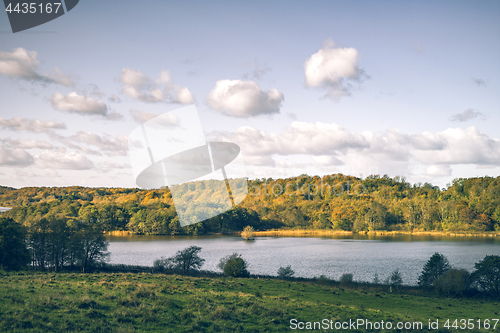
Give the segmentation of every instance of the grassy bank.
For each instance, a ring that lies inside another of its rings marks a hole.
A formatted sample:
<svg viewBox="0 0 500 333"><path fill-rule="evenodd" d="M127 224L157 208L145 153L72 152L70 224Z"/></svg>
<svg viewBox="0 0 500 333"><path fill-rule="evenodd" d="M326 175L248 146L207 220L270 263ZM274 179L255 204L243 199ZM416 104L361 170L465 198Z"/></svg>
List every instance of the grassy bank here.
<svg viewBox="0 0 500 333"><path fill-rule="evenodd" d="M429 236L438 236L467 237L500 237L500 232L481 232L459 233L440 231L368 231L370 232L363 231L357 232L338 230L310 229L272 229L274 230L258 231L254 232L254 236L295 237L324 237L340 235L364 235L385 236L406 235Z"/></svg>
<svg viewBox="0 0 500 333"><path fill-rule="evenodd" d="M58 332L122 332L147 331L170 332L282 332L290 330L290 319L307 322L320 321L324 319L339 321L362 318L379 322L420 321L426 327L429 319L440 319L440 329L447 318L488 319L499 318L498 301L483 299L455 299L421 295L416 291L410 290L390 293L387 287L359 286L353 290L344 286L308 281L284 281L272 279L247 279L192 277L157 274L106 273L90 274L62 273L3 273L0 277L0 332L24 331L31 332L51 331Z"/></svg>

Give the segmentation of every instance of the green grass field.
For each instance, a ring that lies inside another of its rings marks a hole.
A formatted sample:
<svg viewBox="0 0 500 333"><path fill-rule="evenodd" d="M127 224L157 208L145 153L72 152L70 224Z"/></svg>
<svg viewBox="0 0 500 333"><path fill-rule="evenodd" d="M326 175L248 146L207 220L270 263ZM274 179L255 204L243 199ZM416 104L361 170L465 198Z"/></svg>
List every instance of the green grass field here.
<svg viewBox="0 0 500 333"><path fill-rule="evenodd" d="M477 298L457 299L420 295L418 291L412 290L390 293L387 287L358 286L353 288L310 282L286 281L270 279L255 279L188 277L179 275L115 273L81 274L69 273L3 272L0 277L0 332L143 332L147 331L170 332L273 332L300 331L290 329L290 319L305 322L313 322L325 319L342 322L359 319L366 319L372 322L389 321L394 325L398 322L423 322L424 331L427 331L428 320L438 320L441 333L446 319L474 319L475 329L450 329L459 332L476 331L479 320L500 318L498 301ZM349 332L367 332L364 327ZM496 328L487 331L500 331L500 323Z"/></svg>

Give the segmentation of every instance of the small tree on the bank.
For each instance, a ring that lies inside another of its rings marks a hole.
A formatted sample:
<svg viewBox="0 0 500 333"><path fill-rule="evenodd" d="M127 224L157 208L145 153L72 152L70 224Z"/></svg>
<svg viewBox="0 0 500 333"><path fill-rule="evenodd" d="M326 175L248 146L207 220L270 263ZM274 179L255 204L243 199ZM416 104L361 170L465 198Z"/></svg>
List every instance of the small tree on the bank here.
<svg viewBox="0 0 500 333"><path fill-rule="evenodd" d="M286 266L288 267L280 267L277 272L278 277L282 279L287 279L291 278L294 274L295 273L291 267L291 265Z"/></svg>
<svg viewBox="0 0 500 333"><path fill-rule="evenodd" d="M198 253L200 252L202 248L197 246L192 246L176 252L176 255L168 258L164 259L155 260L154 265L156 269L161 268L159 269L171 270L179 272L185 274L195 271L199 270L204 263L205 259L199 257Z"/></svg>
<svg viewBox="0 0 500 333"><path fill-rule="evenodd" d="M248 226L244 228L244 229L241 233L241 235L245 240L249 240L253 239L254 235L254 228L252 226Z"/></svg>
<svg viewBox="0 0 500 333"><path fill-rule="evenodd" d="M237 253L233 253L233 254L225 257L220 260L218 267L223 271L226 276L239 277L248 277L250 274L247 269L247 264L245 260Z"/></svg>
<svg viewBox="0 0 500 333"><path fill-rule="evenodd" d="M431 257L427 262L424 267L422 272L418 279L419 286L425 287L429 287L434 285L434 281L448 272L451 268L447 258L443 255L436 252Z"/></svg>
<svg viewBox="0 0 500 333"><path fill-rule="evenodd" d="M403 279L401 274L397 268L396 270L392 272L388 280L391 287L395 287L397 290L403 283Z"/></svg>

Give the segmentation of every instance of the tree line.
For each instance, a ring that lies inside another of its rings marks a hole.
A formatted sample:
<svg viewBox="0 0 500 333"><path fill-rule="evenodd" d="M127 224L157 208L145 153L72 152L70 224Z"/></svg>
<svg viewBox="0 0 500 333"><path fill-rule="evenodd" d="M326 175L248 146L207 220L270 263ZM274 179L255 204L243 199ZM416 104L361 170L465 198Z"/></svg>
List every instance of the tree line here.
<svg viewBox="0 0 500 333"><path fill-rule="evenodd" d="M64 269L78 269L86 272L92 269L96 265L104 261L108 255L106 251L108 244L102 231L97 225L89 221L69 221L58 218L42 218L32 223L27 227L16 222L12 219L7 217L0 217L0 267L7 269L23 269L29 266L41 270L49 269L57 271Z"/></svg>
<svg viewBox="0 0 500 333"><path fill-rule="evenodd" d="M240 231L247 225L257 230L285 228L299 228L332 229L358 232L379 230L474 232L500 231L500 177L484 177L457 179L443 189L428 183L410 184L404 178L373 175L365 178L336 174L322 177L305 175L283 179L257 179L248 181L249 192L245 200L234 209L202 222L182 228L179 223L171 195L168 190L144 190L133 188L37 187L16 189L0 186L0 205L14 208L2 214L28 227L42 218L56 218L70 221L91 221L104 231L125 230L139 234L194 235L213 233L228 233ZM203 188L203 182L185 184L186 191L190 188ZM223 193L212 193L215 199ZM192 199L188 192L185 198Z"/></svg>

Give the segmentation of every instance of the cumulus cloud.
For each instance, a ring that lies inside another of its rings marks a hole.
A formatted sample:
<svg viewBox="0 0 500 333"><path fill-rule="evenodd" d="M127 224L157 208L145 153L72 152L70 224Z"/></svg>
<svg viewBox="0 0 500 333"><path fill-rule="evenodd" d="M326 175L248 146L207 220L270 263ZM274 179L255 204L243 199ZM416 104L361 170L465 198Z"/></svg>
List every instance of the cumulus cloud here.
<svg viewBox="0 0 500 333"><path fill-rule="evenodd" d="M57 169L80 170L87 170L93 168L93 163L84 155L78 153L74 153L66 154L58 152L50 151L46 151L41 154L35 157L35 162L38 167L44 169Z"/></svg>
<svg viewBox="0 0 500 333"><path fill-rule="evenodd" d="M122 118L122 116L115 112L108 112L108 106L100 99L96 99L89 96L79 95L75 92L71 92L65 96L58 92L57 92L52 95L51 102L54 108L58 110L82 115L99 116L105 117L111 120L117 120Z"/></svg>
<svg viewBox="0 0 500 333"><path fill-rule="evenodd" d="M230 80L221 80L216 82L216 86L207 96L207 100L208 104L211 108L229 116L238 117L249 117L270 114L276 114L280 112L281 105L284 99L284 95L276 89L271 89L268 91L262 91L258 84L252 81Z"/></svg>
<svg viewBox="0 0 500 333"><path fill-rule="evenodd" d="M11 119L6 119L0 116L0 126L6 129L17 131L25 131L37 133L46 132L50 132L55 129L66 129L66 125L64 123L60 123L51 121L43 121L39 119L32 119L16 117Z"/></svg>
<svg viewBox="0 0 500 333"><path fill-rule="evenodd" d="M100 135L90 132L79 131L74 135L68 138L70 141L86 144L86 145L98 147L101 152L105 152L109 155L126 155L128 150L128 140L127 136L123 135L118 135L114 137L107 135Z"/></svg>
<svg viewBox="0 0 500 333"><path fill-rule="evenodd" d="M194 102L194 97L187 87L181 87L173 83L169 71L161 71L157 80L153 80L140 71L129 68L123 68L120 80L122 84L122 92L135 99L149 103L155 103L162 102L184 104L190 104Z"/></svg>
<svg viewBox="0 0 500 333"><path fill-rule="evenodd" d="M453 121L458 121L463 122L479 117L483 117L485 116L481 113L473 110L474 109L469 108L461 113L456 114L451 117L450 120Z"/></svg>
<svg viewBox="0 0 500 333"><path fill-rule="evenodd" d="M5 148L0 146L0 166L17 166L24 167L33 164L34 160L33 156L24 150L20 149L11 149Z"/></svg>
<svg viewBox="0 0 500 333"><path fill-rule="evenodd" d="M66 86L73 86L74 82L66 75L65 75L57 68L55 68L53 73L48 74L39 72L39 62L37 52L33 51L28 51L23 48L17 48L9 52L4 52L0 51L0 73L9 77L34 82L45 84L58 84Z"/></svg>
<svg viewBox="0 0 500 333"><path fill-rule="evenodd" d="M306 85L310 87L322 88L327 90L326 96L337 100L344 96L350 96L351 82L360 81L364 73L358 66L359 55L357 50L353 48L346 48L336 47L333 41L330 39L324 42L323 48L309 58L304 65Z"/></svg>

